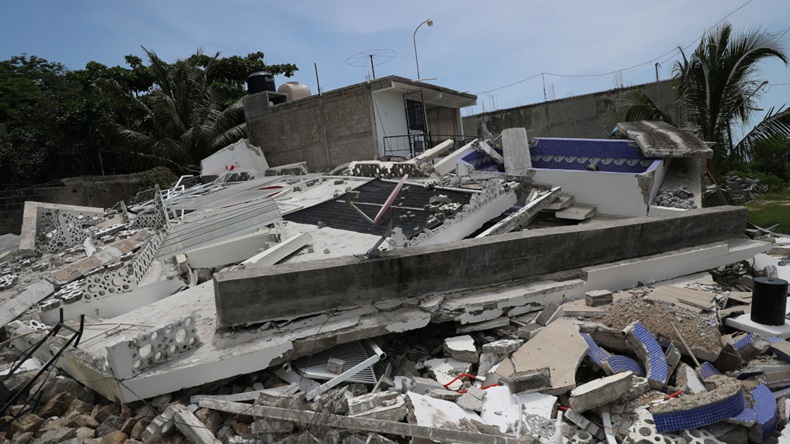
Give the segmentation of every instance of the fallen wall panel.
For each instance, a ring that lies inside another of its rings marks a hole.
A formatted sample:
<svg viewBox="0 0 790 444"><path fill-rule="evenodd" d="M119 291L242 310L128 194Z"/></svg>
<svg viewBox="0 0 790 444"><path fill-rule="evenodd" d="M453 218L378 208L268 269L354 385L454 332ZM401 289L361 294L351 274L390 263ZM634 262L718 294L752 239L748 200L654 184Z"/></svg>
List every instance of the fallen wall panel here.
<svg viewBox="0 0 790 444"><path fill-rule="evenodd" d="M604 223L532 230L432 246L420 246L388 253L381 259L369 260L353 257L337 258L310 262L279 265L263 269L250 269L215 274L214 280L218 322L223 327L253 324L270 320L297 317L345 306L359 305L386 299L403 298L522 279L553 272L618 261L740 237L745 229L747 209L740 207L719 207L687 211L683 214L618 220Z"/></svg>

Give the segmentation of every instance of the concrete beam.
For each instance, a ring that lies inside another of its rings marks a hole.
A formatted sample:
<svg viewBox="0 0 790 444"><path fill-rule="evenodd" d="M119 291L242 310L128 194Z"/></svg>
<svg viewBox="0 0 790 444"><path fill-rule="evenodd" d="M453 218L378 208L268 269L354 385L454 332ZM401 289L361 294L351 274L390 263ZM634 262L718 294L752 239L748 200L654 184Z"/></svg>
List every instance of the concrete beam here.
<svg viewBox="0 0 790 444"><path fill-rule="evenodd" d="M369 302L418 296L522 279L559 271L618 261L740 237L745 229L747 209L740 207L719 207L688 211L684 214L616 220L606 223L532 230L430 246L421 246L388 252L381 259L365 260L354 257L346 257L218 273L214 277L218 323L224 327L251 324L318 313L341 306L363 305Z"/></svg>
<svg viewBox="0 0 790 444"><path fill-rule="evenodd" d="M442 442L473 443L485 442L496 444L515 444L520 441L515 438L430 427L391 421L352 417L301 410L294 410L207 399L200 401L200 407L231 413L248 415L292 422L304 426L319 424L340 429L420 438Z"/></svg>

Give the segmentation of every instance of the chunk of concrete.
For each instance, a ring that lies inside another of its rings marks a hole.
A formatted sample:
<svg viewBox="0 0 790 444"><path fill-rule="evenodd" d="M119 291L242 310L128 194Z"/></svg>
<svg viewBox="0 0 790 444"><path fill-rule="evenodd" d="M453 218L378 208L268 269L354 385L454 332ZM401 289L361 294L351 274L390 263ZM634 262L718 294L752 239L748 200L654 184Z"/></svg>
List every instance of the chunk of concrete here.
<svg viewBox="0 0 790 444"><path fill-rule="evenodd" d="M585 302L587 306L594 307L613 303L613 292L606 290L593 290L585 293Z"/></svg>
<svg viewBox="0 0 790 444"><path fill-rule="evenodd" d="M219 444L221 443L201 421L191 412L185 406L176 403L167 408L175 410L174 423L177 429L193 443L198 444Z"/></svg>
<svg viewBox="0 0 790 444"><path fill-rule="evenodd" d="M553 321L563 316L563 309L561 304L555 303L550 303L542 310L535 320L535 323L542 326L546 326Z"/></svg>
<svg viewBox="0 0 790 444"><path fill-rule="evenodd" d="M501 131L501 140L504 158L505 173L509 176L524 176L532 166L529 144L526 128L510 128Z"/></svg>
<svg viewBox="0 0 790 444"><path fill-rule="evenodd" d="M291 237L280 243L248 259L242 263L248 267L257 267L270 266L279 262L313 242L312 237L309 233L302 233L295 236Z"/></svg>
<svg viewBox="0 0 790 444"><path fill-rule="evenodd" d="M446 338L443 345L444 350L455 359L462 362L474 363L478 362L478 353L472 337L467 335Z"/></svg>
<svg viewBox="0 0 790 444"><path fill-rule="evenodd" d="M608 404L618 400L624 395L629 392L633 384L633 372L624 372L591 381L587 383L577 387L571 391L569 403L572 409L577 413L581 413L590 409Z"/></svg>
<svg viewBox="0 0 790 444"><path fill-rule="evenodd" d="M405 396L395 391L386 391L366 394L352 398L348 402L349 416L392 421L400 421L407 415L407 409L405 401Z"/></svg>
<svg viewBox="0 0 790 444"><path fill-rule="evenodd" d="M471 386L460 398L456 400L456 404L466 410L469 410L477 412L481 412L483 407L483 399L486 395L486 391L476 386Z"/></svg>
<svg viewBox="0 0 790 444"><path fill-rule="evenodd" d="M551 388L551 376L549 367L539 369L513 373L503 378L509 387L512 393L526 393L544 390Z"/></svg>

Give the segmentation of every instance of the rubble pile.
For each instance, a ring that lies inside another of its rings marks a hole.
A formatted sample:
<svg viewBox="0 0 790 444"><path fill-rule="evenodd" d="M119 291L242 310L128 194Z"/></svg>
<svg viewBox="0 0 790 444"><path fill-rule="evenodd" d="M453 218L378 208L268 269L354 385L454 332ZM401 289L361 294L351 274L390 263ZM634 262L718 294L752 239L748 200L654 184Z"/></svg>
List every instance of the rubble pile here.
<svg viewBox="0 0 790 444"><path fill-rule="evenodd" d="M750 312L765 315L759 286L785 292L790 272L783 238L773 242L742 238L747 213L741 208L697 209L657 218L647 217L649 194L662 186L641 169L658 166L665 153L646 158L635 145L613 141L592 149L605 172L586 170L582 151L553 152L557 140L531 145L523 129L503 134L501 148L492 136L456 149L448 141L404 162L359 161L328 175L309 172L305 162L249 172L246 165L213 179L181 178L170 190L156 190L134 206L121 202L112 210L27 201L21 235L0 252L0 443L392 443L396 442L521 443L768 442L790 432L790 326L754 322ZM545 178L579 174L595 185L603 172L629 186L619 202L580 203L559 185L532 182L538 172ZM656 205L693 209L694 193L683 187L659 192ZM530 230L539 212L564 221L545 229ZM599 214L601 203L624 214ZM591 141L570 142L575 151Z"/></svg>
<svg viewBox="0 0 790 444"><path fill-rule="evenodd" d="M761 183L758 179L742 177L734 175L725 180L721 185L722 189L727 192L729 196L735 204L742 204L750 202L755 199L758 195L768 193L769 187Z"/></svg>
<svg viewBox="0 0 790 444"><path fill-rule="evenodd" d="M692 209L697 208L694 198L694 193L685 187L680 187L675 189L664 189L662 188L653 200L652 204L665 207L684 209Z"/></svg>

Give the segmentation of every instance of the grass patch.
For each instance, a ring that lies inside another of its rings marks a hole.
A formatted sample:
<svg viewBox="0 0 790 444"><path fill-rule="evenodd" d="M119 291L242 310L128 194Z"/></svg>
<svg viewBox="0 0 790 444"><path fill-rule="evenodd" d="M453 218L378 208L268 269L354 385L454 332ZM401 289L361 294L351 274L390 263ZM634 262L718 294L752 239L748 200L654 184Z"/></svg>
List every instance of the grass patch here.
<svg viewBox="0 0 790 444"><path fill-rule="evenodd" d="M745 205L749 210L748 221L763 228L767 228L779 223L779 225L774 231L780 232L786 234L790 234L790 190L786 190L778 193L772 193L759 196L759 199Z"/></svg>

